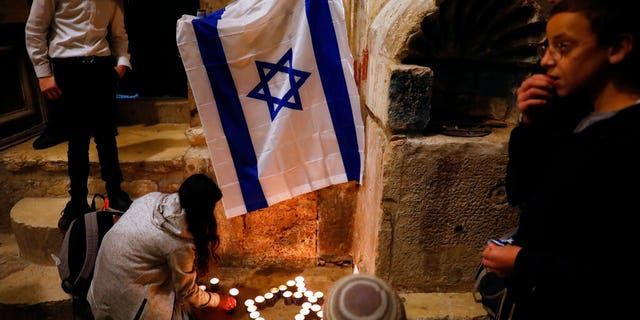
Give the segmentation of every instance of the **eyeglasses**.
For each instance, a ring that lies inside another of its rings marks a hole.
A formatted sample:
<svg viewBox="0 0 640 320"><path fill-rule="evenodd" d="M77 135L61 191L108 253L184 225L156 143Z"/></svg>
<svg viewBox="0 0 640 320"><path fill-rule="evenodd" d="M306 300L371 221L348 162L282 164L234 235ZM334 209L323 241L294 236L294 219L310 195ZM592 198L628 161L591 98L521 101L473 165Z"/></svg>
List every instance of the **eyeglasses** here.
<svg viewBox="0 0 640 320"><path fill-rule="evenodd" d="M543 58L548 51L550 57L554 60L559 60L564 57L568 54L572 47L571 47L570 43L562 41L549 45L548 40L542 41L537 47L537 52L540 58Z"/></svg>

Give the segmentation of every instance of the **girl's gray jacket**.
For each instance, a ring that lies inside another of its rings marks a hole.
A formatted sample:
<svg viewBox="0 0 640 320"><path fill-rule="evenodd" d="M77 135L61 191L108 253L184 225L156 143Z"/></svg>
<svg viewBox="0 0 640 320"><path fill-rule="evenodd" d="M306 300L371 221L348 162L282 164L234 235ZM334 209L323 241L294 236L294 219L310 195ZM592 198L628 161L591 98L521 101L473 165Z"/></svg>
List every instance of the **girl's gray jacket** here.
<svg viewBox="0 0 640 320"><path fill-rule="evenodd" d="M216 307L220 298L218 294L200 290L196 282L195 249L193 238L187 228L185 213L180 205L177 193L167 194L153 192L135 200L126 212L105 235L97 257L93 280L87 297L95 319L132 320L139 314L141 319L181 319L186 315L185 311L191 308Z"/></svg>

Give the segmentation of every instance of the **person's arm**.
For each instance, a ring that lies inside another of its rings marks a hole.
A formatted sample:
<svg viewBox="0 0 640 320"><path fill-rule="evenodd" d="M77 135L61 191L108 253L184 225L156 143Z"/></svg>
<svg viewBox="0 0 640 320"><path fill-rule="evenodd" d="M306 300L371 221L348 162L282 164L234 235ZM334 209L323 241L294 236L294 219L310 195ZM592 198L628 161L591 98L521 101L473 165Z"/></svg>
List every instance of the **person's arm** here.
<svg viewBox="0 0 640 320"><path fill-rule="evenodd" d="M131 69L130 59L130 55L128 51L128 47L129 43L124 21L124 8L122 0L116 0L116 5L110 21L110 35L109 40L111 53L116 59L116 69L121 79L127 69Z"/></svg>
<svg viewBox="0 0 640 320"><path fill-rule="evenodd" d="M186 302L194 308L217 307L220 302L220 295L216 293L207 292L200 289L196 283L197 273L194 263L195 259L195 251L191 248L186 247L174 251L169 255L168 260L169 266L171 270L176 298Z"/></svg>
<svg viewBox="0 0 640 320"><path fill-rule="evenodd" d="M52 73L49 61L49 46L48 39L49 31L55 12L55 1L51 0L35 0L32 5L25 29L25 38L27 50L37 76L39 78L52 76Z"/></svg>

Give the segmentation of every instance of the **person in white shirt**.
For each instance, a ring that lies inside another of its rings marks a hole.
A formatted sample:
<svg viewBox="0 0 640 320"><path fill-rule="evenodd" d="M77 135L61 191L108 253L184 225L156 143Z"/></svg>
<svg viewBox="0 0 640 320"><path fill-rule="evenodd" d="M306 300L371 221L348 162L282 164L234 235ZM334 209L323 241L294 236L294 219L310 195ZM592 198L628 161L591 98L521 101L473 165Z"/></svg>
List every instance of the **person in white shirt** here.
<svg viewBox="0 0 640 320"><path fill-rule="evenodd" d="M57 226L64 231L74 219L91 210L88 204L89 146L92 135L96 143L102 178L105 182L108 197L112 208L125 211L131 203L130 196L120 188L123 177L120 167L116 137L117 131L115 120L117 82L131 68L128 50L128 36L125 29L123 4L121 0L33 0L25 30L27 50L39 81L40 90L47 99L59 102L55 107L64 108L67 118L69 139L68 148L68 172L70 180L70 200L66 205Z"/></svg>

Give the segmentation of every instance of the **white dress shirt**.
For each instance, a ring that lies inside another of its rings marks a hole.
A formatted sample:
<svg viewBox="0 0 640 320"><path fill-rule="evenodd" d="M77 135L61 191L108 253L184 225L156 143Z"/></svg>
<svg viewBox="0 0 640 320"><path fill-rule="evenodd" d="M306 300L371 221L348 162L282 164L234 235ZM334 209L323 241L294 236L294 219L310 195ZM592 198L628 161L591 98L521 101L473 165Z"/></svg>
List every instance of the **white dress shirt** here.
<svg viewBox="0 0 640 320"><path fill-rule="evenodd" d="M124 21L123 4L121 0L34 0L25 29L27 50L38 78L52 75L49 59L88 56L106 56L113 55L116 59L118 65L123 65L131 68L128 50L128 36L125 29ZM109 32L110 39L106 39Z"/></svg>

